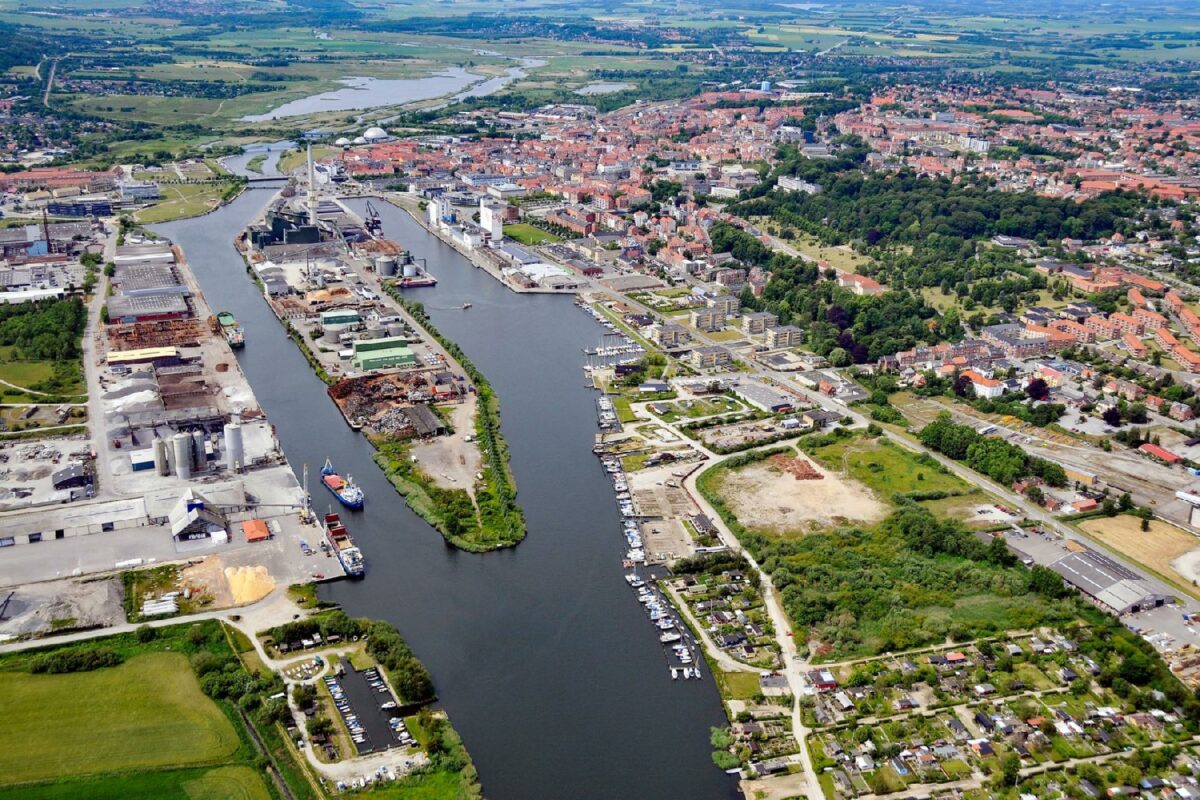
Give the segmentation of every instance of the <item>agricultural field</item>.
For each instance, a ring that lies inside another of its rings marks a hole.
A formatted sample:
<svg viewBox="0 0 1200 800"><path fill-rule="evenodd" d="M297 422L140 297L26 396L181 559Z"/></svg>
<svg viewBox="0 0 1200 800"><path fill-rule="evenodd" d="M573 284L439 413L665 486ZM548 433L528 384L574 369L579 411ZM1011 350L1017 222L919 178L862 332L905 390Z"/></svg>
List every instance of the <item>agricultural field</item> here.
<svg viewBox="0 0 1200 800"><path fill-rule="evenodd" d="M236 754L240 744L236 730L222 711L203 692L184 655L177 653L145 653L116 666L86 672L57 675L0 672L0 695L5 697L5 723L0 733L0 778L6 784L40 781L122 769L143 771L160 768L220 763Z"/></svg>
<svg viewBox="0 0 1200 800"><path fill-rule="evenodd" d="M297 800L311 797L297 767L285 753L278 730L265 713L266 698L283 687L277 676L251 677L239 663L220 622L208 621L113 635L85 642L0 654L0 697L4 697L5 724L0 730L0 800L21 798L123 800L135 797L174 798L190 800L267 800L276 796L235 705L240 700Z"/></svg>

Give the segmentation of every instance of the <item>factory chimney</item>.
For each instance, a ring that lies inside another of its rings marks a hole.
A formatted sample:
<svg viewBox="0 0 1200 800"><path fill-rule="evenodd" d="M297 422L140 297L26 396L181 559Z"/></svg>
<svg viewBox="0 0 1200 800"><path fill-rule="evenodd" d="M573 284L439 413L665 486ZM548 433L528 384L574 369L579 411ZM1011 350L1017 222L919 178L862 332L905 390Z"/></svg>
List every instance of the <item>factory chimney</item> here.
<svg viewBox="0 0 1200 800"><path fill-rule="evenodd" d="M317 208L317 196L315 180L315 173L312 155L312 145L310 141L307 150L308 190L308 198L307 202L309 215L309 223L314 226L318 225Z"/></svg>

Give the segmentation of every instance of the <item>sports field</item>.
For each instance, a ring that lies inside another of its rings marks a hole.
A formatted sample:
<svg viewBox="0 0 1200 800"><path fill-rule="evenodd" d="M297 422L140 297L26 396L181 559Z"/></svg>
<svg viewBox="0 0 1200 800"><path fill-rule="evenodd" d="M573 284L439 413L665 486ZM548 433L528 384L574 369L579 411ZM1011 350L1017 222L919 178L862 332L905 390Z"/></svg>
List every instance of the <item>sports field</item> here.
<svg viewBox="0 0 1200 800"><path fill-rule="evenodd" d="M532 246L548 243L553 243L563 241L560 237L535 227L527 223L518 223L503 226L503 233L521 244Z"/></svg>
<svg viewBox="0 0 1200 800"><path fill-rule="evenodd" d="M11 784L118 770L145 770L164 767L211 764L234 755L241 742L232 724L213 701L204 695L184 654L158 652L134 656L122 665L88 672L54 675L38 675L21 672L0 672L0 695L3 699L3 723L0 727L0 783Z"/></svg>

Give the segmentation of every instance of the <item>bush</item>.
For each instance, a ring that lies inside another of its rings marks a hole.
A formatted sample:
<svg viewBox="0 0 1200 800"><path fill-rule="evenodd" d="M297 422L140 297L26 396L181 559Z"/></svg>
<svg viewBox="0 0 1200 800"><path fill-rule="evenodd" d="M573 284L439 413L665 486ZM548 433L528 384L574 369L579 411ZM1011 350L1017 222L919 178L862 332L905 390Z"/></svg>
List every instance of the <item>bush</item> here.
<svg viewBox="0 0 1200 800"><path fill-rule="evenodd" d="M30 672L37 674L58 674L90 671L121 664L124 660L121 655L109 648L95 648L61 650L39 655L33 659L30 665Z"/></svg>
<svg viewBox="0 0 1200 800"><path fill-rule="evenodd" d="M147 643L152 641L156 638L157 634L154 628L147 624L143 624L136 629L135 634L136 640L140 643Z"/></svg>

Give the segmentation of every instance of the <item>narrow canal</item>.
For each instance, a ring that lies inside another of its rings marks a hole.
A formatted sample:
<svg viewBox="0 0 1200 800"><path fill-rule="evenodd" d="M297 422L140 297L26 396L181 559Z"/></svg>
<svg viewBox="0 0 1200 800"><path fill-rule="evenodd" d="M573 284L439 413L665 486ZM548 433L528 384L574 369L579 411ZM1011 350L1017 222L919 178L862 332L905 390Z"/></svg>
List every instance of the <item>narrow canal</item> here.
<svg viewBox="0 0 1200 800"><path fill-rule="evenodd" d="M699 682L671 681L655 630L621 576L623 542L611 487L591 449L596 428L594 394L584 387L581 349L596 344L602 331L565 296L516 296L427 232L397 208L378 202L385 234L427 261L438 287L414 291L440 329L459 344L490 379L502 400L502 421L530 534L517 549L479 556L448 549L435 531L408 510L374 464L367 440L350 430L248 277L231 241L270 196L271 189L253 189L211 215L155 228L181 245L213 309L229 309L246 329L247 345L238 357L297 474L305 462L315 469L328 457L363 486L368 498L366 510L346 520L366 555L369 573L363 582L334 584L321 592L354 615L386 619L397 625L435 676L441 700L475 759L486 794L491 800L656 798L661 800L739 797L736 785L710 762L709 727L725 722L711 674ZM327 499L314 480L311 488L319 510Z"/></svg>

